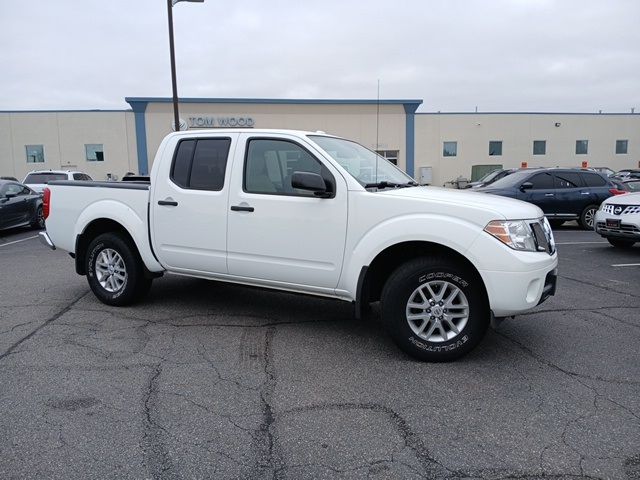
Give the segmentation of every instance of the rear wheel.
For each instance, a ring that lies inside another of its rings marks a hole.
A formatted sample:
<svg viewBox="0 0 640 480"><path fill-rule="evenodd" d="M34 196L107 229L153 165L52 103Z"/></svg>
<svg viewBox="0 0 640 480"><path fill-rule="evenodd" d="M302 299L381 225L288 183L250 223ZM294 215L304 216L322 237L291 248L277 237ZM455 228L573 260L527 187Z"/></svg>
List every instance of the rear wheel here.
<svg viewBox="0 0 640 480"><path fill-rule="evenodd" d="M131 304L146 294L151 284L151 280L144 277L143 265L138 253L128 240L115 233L105 233L95 238L89 245L85 262L88 282L92 290L99 300L108 305L119 306Z"/></svg>
<svg viewBox="0 0 640 480"><path fill-rule="evenodd" d="M583 229L590 230L594 230L594 221L596 213L598 209L598 205L588 205L582 212L580 216L580 224Z"/></svg>
<svg viewBox="0 0 640 480"><path fill-rule="evenodd" d="M33 228L40 229L44 229L45 227L45 221L43 212L43 208L42 206L38 206L36 210L36 214L31 223L31 227Z"/></svg>
<svg viewBox="0 0 640 480"><path fill-rule="evenodd" d="M469 352L480 342L489 325L489 311L480 278L472 273L441 257L423 257L408 262L396 269L385 284L382 294L382 317L395 343L408 354L421 360L436 362L455 360Z"/></svg>
<svg viewBox="0 0 640 480"><path fill-rule="evenodd" d="M607 238L608 241L612 246L620 248L628 248L632 247L635 243L635 241L634 240L630 240L614 238Z"/></svg>

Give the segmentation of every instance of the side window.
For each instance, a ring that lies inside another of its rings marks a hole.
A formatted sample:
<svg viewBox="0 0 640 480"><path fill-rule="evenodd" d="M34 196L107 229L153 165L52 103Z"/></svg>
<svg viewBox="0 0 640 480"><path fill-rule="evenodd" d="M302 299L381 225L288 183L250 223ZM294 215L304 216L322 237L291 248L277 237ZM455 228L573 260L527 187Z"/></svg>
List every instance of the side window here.
<svg viewBox="0 0 640 480"><path fill-rule="evenodd" d="M585 184L589 187L601 187L607 184L606 180L601 176L597 174L593 173L581 173L583 180L584 178Z"/></svg>
<svg viewBox="0 0 640 480"><path fill-rule="evenodd" d="M30 195L32 194L31 190L27 187L22 187L21 191L20 191L19 195Z"/></svg>
<svg viewBox="0 0 640 480"><path fill-rule="evenodd" d="M221 190L224 185L226 166L231 140L227 138L212 138L208 139L189 139L181 141L178 145L172 166L170 178L177 185L186 189L217 191Z"/></svg>
<svg viewBox="0 0 640 480"><path fill-rule="evenodd" d="M14 184L9 184L7 187L6 192L5 190L4 195L9 194L20 195L22 191L22 187L20 185Z"/></svg>
<svg viewBox="0 0 640 480"><path fill-rule="evenodd" d="M244 175L244 190L249 193L301 196L314 197L313 192L294 189L291 185L291 179L294 172L308 172L320 174L324 178L327 189L331 191L335 189L335 181L328 169L302 147L295 143L285 140L253 139L248 142L245 162Z"/></svg>
<svg viewBox="0 0 640 480"><path fill-rule="evenodd" d="M556 181L555 182L555 188L578 188L583 186L581 179L581 174L577 172L562 172L555 174Z"/></svg>
<svg viewBox="0 0 640 480"><path fill-rule="evenodd" d="M554 185L553 176L549 173L541 173L534 176L529 180L533 185L532 189L553 189Z"/></svg>

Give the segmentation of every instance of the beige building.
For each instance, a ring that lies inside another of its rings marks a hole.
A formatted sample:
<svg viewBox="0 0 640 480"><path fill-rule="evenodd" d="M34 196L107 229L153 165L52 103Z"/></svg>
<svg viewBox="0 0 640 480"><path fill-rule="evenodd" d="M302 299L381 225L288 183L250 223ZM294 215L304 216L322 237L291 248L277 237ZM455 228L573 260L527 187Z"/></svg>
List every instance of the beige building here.
<svg viewBox="0 0 640 480"><path fill-rule="evenodd" d="M520 167L524 161L529 166L581 166L585 161L590 166L607 166L615 170L640 167L640 114L498 113L415 113L422 100L344 100L224 99L188 98L180 100L181 128L191 129L233 127L260 128L285 128L321 131L353 139L387 157L418 180L436 185L442 185L461 176L470 179L493 167ZM66 169L83 171L100 181L110 176L120 178L127 172L149 173L155 152L162 138L174 128L171 98L126 98L132 110L50 111L0 111L0 175L14 176L21 180L28 171L39 169Z"/></svg>

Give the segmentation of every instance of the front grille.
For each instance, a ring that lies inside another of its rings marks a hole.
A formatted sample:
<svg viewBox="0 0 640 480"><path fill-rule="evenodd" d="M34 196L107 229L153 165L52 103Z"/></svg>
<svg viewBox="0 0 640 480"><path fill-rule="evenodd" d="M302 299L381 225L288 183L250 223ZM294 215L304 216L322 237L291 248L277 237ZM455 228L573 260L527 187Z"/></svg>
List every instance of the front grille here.
<svg viewBox="0 0 640 480"><path fill-rule="evenodd" d="M605 222L597 222L596 227L598 232L622 234L627 234L631 236L635 236L640 235L640 228L634 225L621 223L619 228L607 227Z"/></svg>
<svg viewBox="0 0 640 480"><path fill-rule="evenodd" d="M552 256L555 251L555 244L553 240L553 235L550 226L544 218L530 224L530 226L533 232L536 245L539 251L545 251Z"/></svg>
<svg viewBox="0 0 640 480"><path fill-rule="evenodd" d="M635 214L640 213L640 205L623 205L607 204L603 206L603 210L605 213L618 215ZM620 209L616 212L616 209Z"/></svg>

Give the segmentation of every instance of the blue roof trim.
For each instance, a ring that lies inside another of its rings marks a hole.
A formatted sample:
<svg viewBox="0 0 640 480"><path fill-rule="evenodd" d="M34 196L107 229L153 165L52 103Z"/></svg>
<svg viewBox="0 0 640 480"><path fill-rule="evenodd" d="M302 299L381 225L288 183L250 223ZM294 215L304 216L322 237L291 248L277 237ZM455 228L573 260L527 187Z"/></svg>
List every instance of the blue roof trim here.
<svg viewBox="0 0 640 480"><path fill-rule="evenodd" d="M0 113L89 113L93 112L98 113L122 113L131 112L131 109L118 109L120 110L112 109L73 109L69 110L0 110Z"/></svg>
<svg viewBox="0 0 640 480"><path fill-rule="evenodd" d="M337 105L374 105L378 104L385 105L416 105L416 109L422 103L422 100L412 99L403 100L393 99L383 99L379 100L373 99L290 99L248 98L180 98L178 103L208 103L231 104L282 104ZM125 101L130 104L141 102L150 103L171 103L173 98L163 97L126 97Z"/></svg>
<svg viewBox="0 0 640 480"><path fill-rule="evenodd" d="M435 115L433 116L442 115L573 115L580 116L578 115L593 116L640 116L640 112L633 113L629 112L612 112L608 113L604 112L603 113L591 112L418 112L417 115Z"/></svg>

